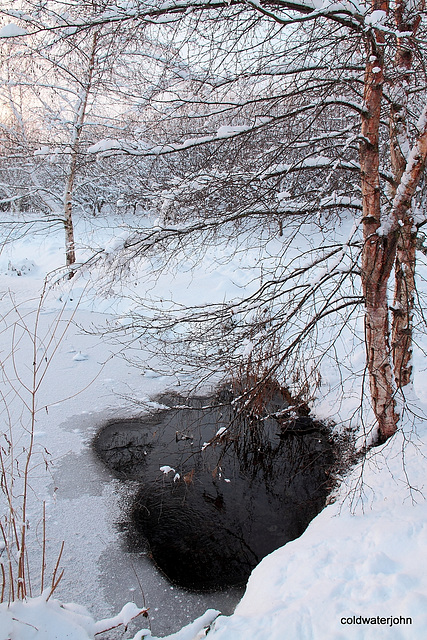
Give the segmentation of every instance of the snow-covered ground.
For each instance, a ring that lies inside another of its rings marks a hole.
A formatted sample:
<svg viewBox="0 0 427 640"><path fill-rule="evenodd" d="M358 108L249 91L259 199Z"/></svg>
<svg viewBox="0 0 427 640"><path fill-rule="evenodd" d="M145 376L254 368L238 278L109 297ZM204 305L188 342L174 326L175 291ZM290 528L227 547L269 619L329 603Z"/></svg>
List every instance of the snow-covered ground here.
<svg viewBox="0 0 427 640"><path fill-rule="evenodd" d="M176 383L176 378L151 373L153 354L146 350L147 368L141 372L116 355L120 347L104 337L81 330L100 326L127 310L131 297L121 297L120 286L107 297L98 295L95 287L78 279L57 286L44 297L39 320L40 356L47 347L48 367L37 397L35 462L43 462L31 470L28 543L33 581L33 597L26 604L0 605L0 640L58 639L85 640L121 622L126 623L137 611L128 607L114 619L128 600L148 609L153 632L148 631L148 620L140 615L120 637L139 639L146 636L167 636L172 640L192 640L203 635L218 612L229 613L239 596L234 593L201 597L173 588L152 568L146 557L134 558L123 549L117 527L122 489L92 455L88 442L105 419L114 416L129 416L137 410L131 398L144 402ZM427 399L422 349L414 354L416 373L413 394L399 434L382 447L374 450L344 481L330 505L312 522L302 537L265 558L253 572L244 595L233 615L217 617L208 634L214 640L322 640L352 638L424 639L427 626L427 580L424 555L427 542L426 505L424 497ZM2 391L13 425L15 452L24 446L29 417L12 388L27 396L23 385L30 383L32 356L30 337L24 327L32 331L45 275L62 264L63 234L26 236L3 249L0 258L1 317L0 349L9 381L4 378ZM237 259L209 271L207 255L204 271L178 273L174 282L162 278L155 284L166 291L179 288L186 303L199 302L201 295L213 295L220 301L231 286L239 288L239 266ZM65 543L61 564L65 574L49 601L39 595L43 500L46 504L47 576L51 575L63 539ZM330 417L336 409L334 392L338 375L332 368L324 370L323 386L325 396L317 400L317 415ZM110 229L98 229L91 239L113 250L114 220ZM340 403L342 415L352 410L358 390ZM56 337L50 346L46 338L54 332ZM8 356L14 343L14 359Z"/></svg>

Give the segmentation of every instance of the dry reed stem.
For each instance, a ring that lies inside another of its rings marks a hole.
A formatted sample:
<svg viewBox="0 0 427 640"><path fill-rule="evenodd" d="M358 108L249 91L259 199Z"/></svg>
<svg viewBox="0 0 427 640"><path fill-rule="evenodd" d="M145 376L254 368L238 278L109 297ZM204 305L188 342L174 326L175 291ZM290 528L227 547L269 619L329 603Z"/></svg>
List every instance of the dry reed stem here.
<svg viewBox="0 0 427 640"><path fill-rule="evenodd" d="M61 546L55 566L52 578L51 588L48 597L46 598L46 602L48 601L54 592L63 576L65 570L62 570L58 578L56 578L59 566L63 552L64 548L64 541L62 541Z"/></svg>
<svg viewBox="0 0 427 640"><path fill-rule="evenodd" d="M42 556L41 579L41 593L43 593L44 588L44 584L46 565L46 503L47 502L43 501L43 505L42 536Z"/></svg>
<svg viewBox="0 0 427 640"><path fill-rule="evenodd" d="M0 525L0 536L4 541L5 562L2 568L1 603L9 589L9 603L17 599L23 599L32 593L29 560L27 549L27 532L28 528L27 513L30 485L30 477L34 467L33 458L35 443L34 437L37 412L41 410L37 406L37 397L52 362L74 318L85 290L82 291L69 317L65 317L66 303L60 309L46 331L42 333L40 323L44 300L48 291L48 283L46 279L36 307L34 321L30 322L34 312L23 313L11 294L11 310L1 318L6 328L12 332L10 349L0 362L0 371L9 393L0 392L4 415L9 430L2 434L6 444L0 447L0 489L5 497L7 512ZM14 446L14 421L9 410L9 394L20 401L22 408L21 427L27 438L26 444L17 455ZM28 368L31 372L31 380L27 380L21 375L16 353L25 347L26 340L30 343L32 360ZM42 593L45 589L47 560L46 555L46 503L43 501L42 528L42 552L40 580ZM61 580L64 572L58 573L64 546L63 541L52 576L49 599ZM105 363L100 366L99 372L85 387L55 401L58 403L75 397L90 386L103 370ZM15 488L18 478L21 486L18 495ZM7 362L9 361L13 375L7 371ZM27 417L25 425L22 421L24 412ZM12 318L13 313L18 319Z"/></svg>
<svg viewBox="0 0 427 640"><path fill-rule="evenodd" d="M96 636L117 628L124 625L124 631L126 631L128 626L128 624L126 625L122 622L119 623L110 627L97 632L94 635ZM148 608L144 608L137 614L133 617L132 617L130 621L132 621L142 615L144 617L148 618Z"/></svg>
<svg viewBox="0 0 427 640"><path fill-rule="evenodd" d="M6 586L6 575L3 563L0 564L2 576L2 585L0 597L0 603L3 603L4 599L4 595Z"/></svg>

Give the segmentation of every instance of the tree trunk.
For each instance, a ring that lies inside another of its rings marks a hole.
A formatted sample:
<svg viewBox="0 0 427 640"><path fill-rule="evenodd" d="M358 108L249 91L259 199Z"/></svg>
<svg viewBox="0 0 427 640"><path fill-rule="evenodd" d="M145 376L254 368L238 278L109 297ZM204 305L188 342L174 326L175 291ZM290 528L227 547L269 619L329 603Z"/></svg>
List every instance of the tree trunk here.
<svg viewBox="0 0 427 640"><path fill-rule="evenodd" d="M72 197L74 180L76 168L76 158L72 157L69 172L64 198L64 217L65 239L65 244L66 266L69 267L75 264L76 260L74 232L74 227L72 213ZM74 274L70 270L69 275L70 279Z"/></svg>
<svg viewBox="0 0 427 640"><path fill-rule="evenodd" d="M413 222L412 217L406 215L403 225L399 231L395 267L395 286L393 306L392 339L392 351L395 381L398 388L404 387L412 381L412 353L413 331L413 312L415 292L415 242L416 234L412 232Z"/></svg>
<svg viewBox="0 0 427 640"><path fill-rule="evenodd" d="M397 249L395 267L395 284L393 305L392 336L392 352L395 382L399 389L411 383L412 375L413 312L415 293L416 234L412 214L412 206L408 208L397 221L398 225ZM392 102L390 110L390 154L395 186L392 192L393 201L396 195L396 186L400 184L405 171L410 149L407 120L408 91L410 82L410 74L413 62L413 50L407 37L402 36L397 39L397 49L395 59L396 78L389 89ZM415 33L420 23L420 14L409 17L403 0L396 0L395 22L398 33Z"/></svg>
<svg viewBox="0 0 427 640"><path fill-rule="evenodd" d="M412 378L412 352L413 328L412 323L415 289L415 251L416 235L413 231L412 207L410 205L407 211L402 211L402 217L397 220L397 247L396 252L394 294L392 313L392 356L395 382L399 389L409 384ZM409 154L409 139L406 120L406 109L408 82L408 75L412 62L412 55L399 44L396 59L398 77L391 89L390 93L394 99L390 111L390 155L395 186L391 190L393 201L396 195L396 185L400 185L406 166L407 158ZM403 24L399 26L403 32Z"/></svg>
<svg viewBox="0 0 427 640"><path fill-rule="evenodd" d="M395 234L388 234L381 229L380 181L379 176L379 131L382 99L383 95L383 52L384 36L379 30L367 34L367 44L366 49L367 59L364 81L364 105L367 112L362 114L360 153L364 244L362 256L362 284L365 301L365 332L367 359L372 405L378 425L378 442L383 442L395 433L399 417L395 407L393 376L391 362L389 315L387 292L387 286L395 256ZM374 2L372 9L388 11L387 3Z"/></svg>
<svg viewBox="0 0 427 640"><path fill-rule="evenodd" d="M415 248L416 234L414 228L414 221L412 215L412 199L425 166L427 155L427 105L420 118L419 125L419 135L407 159L394 199L391 213L396 228L397 240L397 249L395 269L395 291L393 309L393 321L392 340L395 377L398 387L402 388L411 382L412 366L411 362L412 352L413 311L415 292Z"/></svg>
<svg viewBox="0 0 427 640"><path fill-rule="evenodd" d="M88 66L87 79L80 93L79 100L74 125L73 138L70 147L71 147L70 162L67 181L64 196L64 217L65 239L66 267L69 267L75 264L76 260L72 203L74 186L81 135L85 118L88 99L91 90L95 61L95 57L98 34L94 32ZM69 278L73 277L74 273L71 269L69 272Z"/></svg>

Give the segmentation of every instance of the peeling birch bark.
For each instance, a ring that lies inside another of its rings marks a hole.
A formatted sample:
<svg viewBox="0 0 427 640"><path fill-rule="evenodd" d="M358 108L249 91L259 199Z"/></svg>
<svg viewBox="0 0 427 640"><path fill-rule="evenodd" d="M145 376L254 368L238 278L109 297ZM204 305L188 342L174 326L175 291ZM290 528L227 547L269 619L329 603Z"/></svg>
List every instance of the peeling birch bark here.
<svg viewBox="0 0 427 640"><path fill-rule="evenodd" d="M412 202L408 202L408 210L400 212L402 217L397 219L397 246L396 253L394 295L392 311L392 354L395 382L399 389L408 385L412 379L413 314L415 293L416 235L412 213ZM401 185L404 176L410 149L407 120L407 109L410 74L413 62L413 53L411 45L407 37L399 37L397 41L397 49L395 59L395 67L397 76L390 89L392 100L390 112L390 154L395 186L391 193L394 202L397 192L397 185ZM407 15L406 8L404 0L396 0L395 22L398 33L416 33L420 22L420 15ZM424 0L420 5L424 8Z"/></svg>
<svg viewBox="0 0 427 640"><path fill-rule="evenodd" d="M412 215L412 199L426 163L427 153L427 105L421 116L419 124L419 135L410 153L393 201L392 214L397 235L397 249L395 271L395 289L393 305L393 316L392 339L394 370L396 382L400 389L411 382L412 368L413 314L415 291L416 237Z"/></svg>
<svg viewBox="0 0 427 640"><path fill-rule="evenodd" d="M379 29L367 34L366 49L367 58L364 81L364 103L367 113L362 113L361 140L359 152L360 158L363 213L363 227L364 243L361 270L362 287L365 299L365 332L367 361L373 410L378 424L378 443L385 441L396 432L399 418L394 397L394 383L391 362L389 315L387 292L387 285L395 259L395 247L394 234L378 234L381 224L380 180L379 171L379 133L382 97L383 97L384 35ZM388 12L388 2L374 2L371 9Z"/></svg>
<svg viewBox="0 0 427 640"><path fill-rule="evenodd" d="M392 313L392 355L395 381L398 388L403 388L412 381L412 353L413 331L413 313L415 293L415 265L416 257L415 242L416 234L412 233L413 221L412 216L406 216L404 224L399 231L395 265L395 286Z"/></svg>

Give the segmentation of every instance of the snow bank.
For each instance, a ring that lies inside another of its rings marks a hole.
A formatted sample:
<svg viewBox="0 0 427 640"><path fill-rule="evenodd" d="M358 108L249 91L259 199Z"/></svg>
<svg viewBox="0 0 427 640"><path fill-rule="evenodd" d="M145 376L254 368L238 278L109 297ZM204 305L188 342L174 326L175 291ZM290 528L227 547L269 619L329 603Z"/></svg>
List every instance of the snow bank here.
<svg viewBox="0 0 427 640"><path fill-rule="evenodd" d="M6 603L0 604L0 640L38 640L42 638L46 640L86 640L91 639L94 625L94 621L85 609L76 605L63 605L55 600L46 601L46 597L40 596L24 602L18 601L13 603L8 607Z"/></svg>
<svg viewBox="0 0 427 640"><path fill-rule="evenodd" d="M0 604L0 640L65 640L92 640L97 636L121 625L125 627L134 619L146 610L139 609L134 603L127 603L119 614L114 617L95 622L84 607L74 604L62 604L56 600L46 601L46 594L35 598L29 599L25 602L17 601L8 606L6 603ZM210 609L202 616L169 637L172 640L193 640L200 634L205 635L204 629L219 615L218 611ZM142 640L146 638L152 640L160 640L151 635L150 629L140 629L132 640Z"/></svg>
<svg viewBox="0 0 427 640"><path fill-rule="evenodd" d="M213 621L220 613L214 609L210 609L205 612L205 614L195 620L195 621L184 627L179 631L167 637L167 640L197 640L200 638L205 637L207 628L210 626ZM138 632L133 640L140 640L144 637L151 640L161 640L150 635L142 636L143 631L138 634Z"/></svg>
<svg viewBox="0 0 427 640"><path fill-rule="evenodd" d="M213 640L314 640L375 639L410 640L424 637L427 626L427 575L422 566L427 542L427 506L422 493L424 477L426 446L412 435L400 433L380 450L372 451L365 462L357 466L340 490L339 498L314 519L302 537L279 549L263 560L253 572L242 600L231 617L219 617L209 638Z"/></svg>

